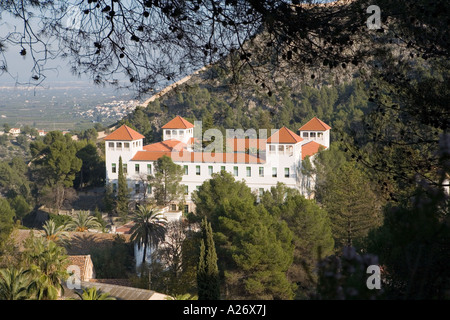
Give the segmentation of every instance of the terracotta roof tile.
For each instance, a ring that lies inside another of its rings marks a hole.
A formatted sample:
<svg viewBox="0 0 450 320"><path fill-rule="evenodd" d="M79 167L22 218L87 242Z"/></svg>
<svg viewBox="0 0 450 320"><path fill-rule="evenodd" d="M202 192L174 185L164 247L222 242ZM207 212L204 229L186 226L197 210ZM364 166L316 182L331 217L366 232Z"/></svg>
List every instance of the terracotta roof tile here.
<svg viewBox="0 0 450 320"><path fill-rule="evenodd" d="M160 142L155 143L148 145L142 147L146 151L158 151L162 152L167 151L172 151L173 149L178 150L184 149L188 146L186 144L180 141L173 139L169 140L167 140Z"/></svg>
<svg viewBox="0 0 450 320"><path fill-rule="evenodd" d="M273 134L267 139L267 143L274 143L291 144L295 144L304 140L299 136L287 128L283 127Z"/></svg>
<svg viewBox="0 0 450 320"><path fill-rule="evenodd" d="M331 129L331 127L316 117L315 117L309 121L298 130L300 131L325 131Z"/></svg>
<svg viewBox="0 0 450 320"><path fill-rule="evenodd" d="M319 149L322 147L326 149L326 147L314 141L311 141L303 145L302 146L302 159L303 161L306 156L311 156L319 152Z"/></svg>
<svg viewBox="0 0 450 320"><path fill-rule="evenodd" d="M104 138L104 140L113 140L128 141L137 140L145 138L144 136L131 128L125 125L123 125L117 129L113 132Z"/></svg>
<svg viewBox="0 0 450 320"><path fill-rule="evenodd" d="M162 125L162 129L187 129L192 128L195 126L180 116L176 116L176 117L163 126Z"/></svg>
<svg viewBox="0 0 450 320"><path fill-rule="evenodd" d="M131 160L134 161L155 161L165 155L169 157L170 157L172 152L170 151L138 151Z"/></svg>

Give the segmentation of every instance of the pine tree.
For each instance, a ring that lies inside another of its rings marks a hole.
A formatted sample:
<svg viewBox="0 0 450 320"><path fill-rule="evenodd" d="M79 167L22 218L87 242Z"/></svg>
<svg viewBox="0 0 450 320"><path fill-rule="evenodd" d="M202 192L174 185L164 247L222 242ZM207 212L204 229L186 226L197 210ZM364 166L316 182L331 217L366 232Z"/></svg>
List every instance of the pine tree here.
<svg viewBox="0 0 450 320"><path fill-rule="evenodd" d="M171 158L166 156L163 156L156 161L154 170L155 172L154 176L149 176L149 180L152 185L154 189L154 196L156 201L158 205L163 205L165 206L169 204L173 201L177 201L183 198L184 190L183 186L180 184L183 175L183 171L182 167L174 163Z"/></svg>
<svg viewBox="0 0 450 320"><path fill-rule="evenodd" d="M377 227L380 223L380 201L372 189L372 185L367 179L366 175L352 163L348 162L339 168L335 173L328 176L329 180L326 182L321 201L329 213L332 224L332 230L338 247L345 246L356 246L361 245L361 241L366 237L370 229Z"/></svg>
<svg viewBox="0 0 450 320"><path fill-rule="evenodd" d="M125 176L123 172L123 168L122 159L123 158L119 157L118 181L118 191L117 195L116 208L117 212L122 219L126 219L128 212L129 194L129 190Z"/></svg>
<svg viewBox="0 0 450 320"><path fill-rule="evenodd" d="M198 300L216 300L220 299L220 286L219 273L217 263L217 256L212 231L211 224L207 222L206 216L202 222L202 236L200 248L200 255L197 274L198 296Z"/></svg>

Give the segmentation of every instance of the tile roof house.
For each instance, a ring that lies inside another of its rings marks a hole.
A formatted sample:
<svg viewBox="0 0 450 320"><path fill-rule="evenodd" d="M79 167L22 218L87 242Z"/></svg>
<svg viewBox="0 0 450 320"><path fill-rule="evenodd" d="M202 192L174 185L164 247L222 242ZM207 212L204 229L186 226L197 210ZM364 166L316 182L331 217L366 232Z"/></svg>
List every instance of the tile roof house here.
<svg viewBox="0 0 450 320"><path fill-rule="evenodd" d="M198 130L194 133L196 126L179 115L161 127L163 137L162 141L146 145L143 144L143 136L134 130L124 125L113 132L105 138L106 181L111 184L114 191L118 183L118 172L117 168L120 156L123 163L129 188L134 191L133 196L137 202L145 191L146 195L152 195L152 186L142 185L143 177L153 174L154 162L164 156L170 157L177 164L184 168L184 174L181 181L186 191L185 210L192 211L193 206L191 195L205 180L210 179L212 174L224 170L231 173L237 180L243 180L256 194L260 194L281 182L290 187L298 189L303 193L305 189L301 172L302 160L307 156L313 156L323 149L329 148L330 132L331 127L316 117L312 119L299 129L298 135L286 127L273 131L269 137L251 137L241 130L235 130L227 129L227 136L230 130L232 136L222 137L216 141L225 141L226 150L223 150L223 143L216 145L212 142L203 146L200 142L211 141L203 138L202 130Z"/></svg>
<svg viewBox="0 0 450 320"><path fill-rule="evenodd" d="M68 269L70 273L79 270L79 278L81 287L78 289L71 289L66 282L62 283L64 289L59 299L79 299L75 291L81 293L84 288L95 287L103 293L108 293L118 300L164 300L169 296L151 290L147 290L131 287L131 281L127 279L96 279L95 268L90 253L94 249L105 248L109 246L117 235L108 233L72 232L68 232L68 245L65 247L68 255ZM24 241L31 236L37 237L43 234L41 230L15 230L11 235L14 245L19 252L24 250ZM128 234L119 235L129 242L130 235Z"/></svg>

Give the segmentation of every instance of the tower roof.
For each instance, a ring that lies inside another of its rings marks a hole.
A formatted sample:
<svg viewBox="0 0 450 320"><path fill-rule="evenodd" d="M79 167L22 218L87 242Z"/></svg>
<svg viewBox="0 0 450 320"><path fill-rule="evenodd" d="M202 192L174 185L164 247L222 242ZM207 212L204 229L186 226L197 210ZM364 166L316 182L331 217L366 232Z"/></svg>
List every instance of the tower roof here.
<svg viewBox="0 0 450 320"><path fill-rule="evenodd" d="M331 129L331 127L316 117L314 117L299 129L299 131L326 131L330 129Z"/></svg>
<svg viewBox="0 0 450 320"><path fill-rule="evenodd" d="M195 126L194 125L180 116L176 116L176 117L163 126L162 125L162 129L187 129L192 128Z"/></svg>
<svg viewBox="0 0 450 320"><path fill-rule="evenodd" d="M145 138L144 136L131 128L125 125L123 125L117 129L113 132L104 138L104 140L111 140L130 141L137 140Z"/></svg>
<svg viewBox="0 0 450 320"><path fill-rule="evenodd" d="M267 143L272 143L291 144L295 144L304 140L299 136L287 128L283 127L273 134L267 139Z"/></svg>

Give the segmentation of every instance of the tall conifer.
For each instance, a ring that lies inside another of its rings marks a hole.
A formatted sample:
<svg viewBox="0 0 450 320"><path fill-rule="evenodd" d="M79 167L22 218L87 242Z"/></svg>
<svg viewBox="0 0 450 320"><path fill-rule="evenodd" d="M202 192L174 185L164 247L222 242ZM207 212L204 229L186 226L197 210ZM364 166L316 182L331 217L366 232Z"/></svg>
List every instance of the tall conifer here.
<svg viewBox="0 0 450 320"><path fill-rule="evenodd" d="M219 273L217 263L217 256L212 231L211 224L207 222L206 216L202 222L202 238L200 248L200 255L197 274L198 294L198 300L220 300L220 286Z"/></svg>
<svg viewBox="0 0 450 320"><path fill-rule="evenodd" d="M122 219L126 219L128 212L129 193L129 189L127 183L126 178L123 171L123 166L122 159L123 158L119 157L118 181L118 189L117 198L116 205L117 203L117 208L116 208L119 215Z"/></svg>

